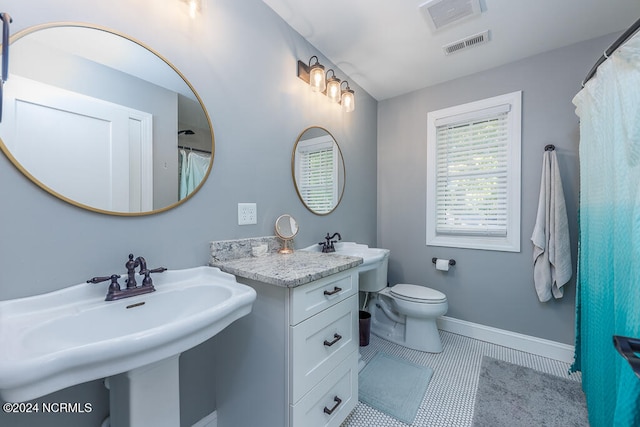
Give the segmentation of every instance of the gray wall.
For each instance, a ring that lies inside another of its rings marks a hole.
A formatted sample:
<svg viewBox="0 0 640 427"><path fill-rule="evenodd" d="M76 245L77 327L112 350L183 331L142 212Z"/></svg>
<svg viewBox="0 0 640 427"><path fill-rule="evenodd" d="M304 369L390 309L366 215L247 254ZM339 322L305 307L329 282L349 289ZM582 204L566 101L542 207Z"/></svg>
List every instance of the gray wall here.
<svg viewBox="0 0 640 427"><path fill-rule="evenodd" d="M3 8L13 16L12 33L39 23L58 21L88 22L106 26L145 42L174 64L198 91L211 117L216 144L213 170L203 188L185 204L167 212L144 217L116 217L81 210L42 191L22 175L3 155L0 161L0 300L34 295L81 283L90 277L123 271L128 252L145 256L151 268L162 265L175 270L207 264L209 241L272 235L275 220L280 214L291 213L302 227L294 243L299 248L318 242L328 232L339 231L346 240L376 244L376 101L350 81L356 93L356 112L346 115L320 95L312 93L296 75L296 62L318 54L323 65L336 69L260 0L206 0L201 14L192 21L188 16L185 3L177 0L159 2L155 0L95 0L87 3L74 0L11 0ZM339 207L328 216L318 216L307 211L297 197L291 175L291 152L299 132L311 125L323 126L334 135L342 150L347 171L345 194ZM189 426L215 408L212 371L214 339L182 355L181 368L182 425ZM48 395L49 401L90 402L95 406L92 414L67 414L8 415L0 411L0 426L97 426L109 409L107 395L99 380ZM237 226L237 202L257 202L258 225ZM349 77L337 70L338 77Z"/></svg>
<svg viewBox="0 0 640 427"><path fill-rule="evenodd" d="M389 283L410 283L426 285L444 292L448 296L450 317L568 344L574 344L575 272L577 250L578 167L578 119L571 101L580 88L580 83L595 61L615 37L607 36L535 56L507 65L380 102L378 114L378 245L391 250L389 269ZM515 253L426 246L426 164L427 112L511 92L523 90L522 119L521 253ZM564 299L540 303L533 285L533 261L531 237L537 208L543 151L546 144L555 144L560 165L570 226L574 276L565 289ZM432 257L456 259L457 264L446 273L436 270L431 262Z"/></svg>

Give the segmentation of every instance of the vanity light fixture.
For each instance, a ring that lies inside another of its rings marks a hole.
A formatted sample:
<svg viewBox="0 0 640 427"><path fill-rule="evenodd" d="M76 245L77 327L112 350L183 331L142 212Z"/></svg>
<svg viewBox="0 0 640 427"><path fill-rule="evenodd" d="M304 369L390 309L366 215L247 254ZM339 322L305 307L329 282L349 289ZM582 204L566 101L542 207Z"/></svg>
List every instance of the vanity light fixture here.
<svg viewBox="0 0 640 427"><path fill-rule="evenodd" d="M346 89L341 90L341 103L342 107L345 112L353 112L355 109L355 94L353 90L349 86L348 82L346 80L341 83L346 83Z"/></svg>
<svg viewBox="0 0 640 427"><path fill-rule="evenodd" d="M326 95L332 102L341 103L342 107L345 112L352 112L355 108L355 102L354 91L347 85L346 89L342 89L341 84L347 81L342 82L335 75L334 69L330 69L325 73L325 67L320 64L317 56L312 56L307 64L299 60L298 61L297 77L310 85L312 91L316 92L320 92ZM347 99L343 99L346 95ZM331 77L328 76L331 72Z"/></svg>

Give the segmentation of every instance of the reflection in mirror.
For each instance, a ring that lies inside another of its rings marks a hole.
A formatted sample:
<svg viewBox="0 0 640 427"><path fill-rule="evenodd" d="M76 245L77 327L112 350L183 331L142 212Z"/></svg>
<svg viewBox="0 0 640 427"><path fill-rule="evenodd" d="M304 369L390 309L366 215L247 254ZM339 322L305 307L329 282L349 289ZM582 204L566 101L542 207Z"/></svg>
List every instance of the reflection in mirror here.
<svg viewBox="0 0 640 427"><path fill-rule="evenodd" d="M296 190L303 204L312 212L319 215L326 215L333 211L340 202L343 194L345 182L345 168L341 151L335 139L326 129L314 126L306 129L300 134L295 144L292 156L292 172Z"/></svg>
<svg viewBox="0 0 640 427"><path fill-rule="evenodd" d="M213 159L214 143L209 117L199 97L180 72L151 49L132 39L103 28L64 23L39 26L20 32L11 38L10 78L4 88L5 115L0 127L0 147L17 168L39 186L63 200L89 210L119 215L142 215L166 210L183 202L197 191L208 176Z"/></svg>
<svg viewBox="0 0 640 427"><path fill-rule="evenodd" d="M292 216L288 214L284 214L277 218L275 225L275 230L276 234L279 238L283 240L284 246L283 248L279 250L279 253L288 254L293 252L293 249L288 247L288 242L294 238L298 232L299 228L296 220Z"/></svg>

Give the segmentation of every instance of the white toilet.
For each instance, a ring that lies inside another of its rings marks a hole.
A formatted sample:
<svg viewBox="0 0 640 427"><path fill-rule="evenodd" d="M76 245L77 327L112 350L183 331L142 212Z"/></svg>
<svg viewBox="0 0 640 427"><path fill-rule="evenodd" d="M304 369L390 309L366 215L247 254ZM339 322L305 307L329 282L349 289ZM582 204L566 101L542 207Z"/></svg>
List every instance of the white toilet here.
<svg viewBox="0 0 640 427"><path fill-rule="evenodd" d="M398 284L392 287L387 287L387 281L388 257L385 257L377 269L359 275L359 290L366 293L368 310L371 314L371 332L383 338L402 346L421 351L433 353L438 353L442 351L442 344L435 320L446 313L448 309L446 295L439 291L427 287L409 284Z"/></svg>

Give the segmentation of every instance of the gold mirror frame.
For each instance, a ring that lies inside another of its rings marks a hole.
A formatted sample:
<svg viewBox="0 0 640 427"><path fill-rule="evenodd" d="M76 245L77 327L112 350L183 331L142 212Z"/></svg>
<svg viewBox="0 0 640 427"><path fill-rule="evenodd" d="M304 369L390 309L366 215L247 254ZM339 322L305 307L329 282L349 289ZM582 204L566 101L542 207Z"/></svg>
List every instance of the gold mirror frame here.
<svg viewBox="0 0 640 427"><path fill-rule="evenodd" d="M343 197L346 179L346 170L341 149L334 136L325 128L318 126L310 126L302 131L298 136L292 152L291 167L292 176L296 192L303 205L311 212L317 215L323 216L332 213L339 205ZM336 171L335 172L337 178L336 185L337 192L333 206L329 209L325 211L319 211L310 205L303 195L300 188L296 175L296 155L301 142L305 140L303 137L309 132L315 132L321 136L325 135L331 138L336 149L336 154L337 164L335 164Z"/></svg>
<svg viewBox="0 0 640 427"><path fill-rule="evenodd" d="M134 44L136 48L139 47L151 53L169 67L186 85L196 99L202 110L202 114L207 123L202 125L207 126L211 137L211 156L208 167L200 182L188 195L174 203L150 210L137 212L111 211L91 206L74 200L54 190L33 176L14 156L1 137L0 140L0 149L18 170L36 185L57 198L77 207L99 213L118 216L142 216L154 214L166 211L183 204L197 193L208 179L213 166L215 151L215 141L213 129L209 115L203 102L199 95L191 84L181 72L163 56L153 49L142 42L122 33L106 27L86 23L64 22L56 22L25 28L10 37L10 45L30 34L47 29L62 27L82 28L100 31L121 38ZM178 142L176 144L176 156L179 156ZM10 61L13 52L9 54ZM11 73L11 63L8 69ZM11 78L6 84L11 84Z"/></svg>

